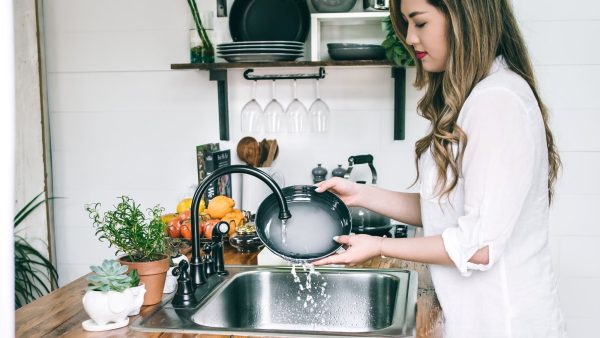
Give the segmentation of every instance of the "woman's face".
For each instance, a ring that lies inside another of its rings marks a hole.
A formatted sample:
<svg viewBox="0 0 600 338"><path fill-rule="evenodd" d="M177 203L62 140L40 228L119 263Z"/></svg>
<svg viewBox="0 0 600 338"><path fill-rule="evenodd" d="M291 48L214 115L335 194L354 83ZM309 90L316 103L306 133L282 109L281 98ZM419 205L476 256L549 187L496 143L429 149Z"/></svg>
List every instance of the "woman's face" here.
<svg viewBox="0 0 600 338"><path fill-rule="evenodd" d="M404 19L408 24L407 31L406 42L414 48L415 54L418 60L422 63L423 69L429 72L441 72L445 70L449 51L447 33L447 21L445 15L436 7L428 3L428 0L401 0L401 12Z"/></svg>

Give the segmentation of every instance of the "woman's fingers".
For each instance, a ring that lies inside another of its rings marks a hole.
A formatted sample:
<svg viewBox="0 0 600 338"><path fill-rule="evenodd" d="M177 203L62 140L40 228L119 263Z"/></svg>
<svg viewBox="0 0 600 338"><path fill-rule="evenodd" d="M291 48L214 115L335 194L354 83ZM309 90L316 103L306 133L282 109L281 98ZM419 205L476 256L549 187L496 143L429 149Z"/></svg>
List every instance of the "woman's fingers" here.
<svg viewBox="0 0 600 338"><path fill-rule="evenodd" d="M341 244L350 244L350 237L352 237L347 235L343 235L341 236L335 236L334 235L333 240Z"/></svg>
<svg viewBox="0 0 600 338"><path fill-rule="evenodd" d="M318 192L323 192L327 190L334 189L335 191L338 184L342 182L347 183L347 182L348 181L338 177L334 177L315 184L317 193Z"/></svg>
<svg viewBox="0 0 600 338"><path fill-rule="evenodd" d="M312 264L316 266L332 264L343 264L345 260L344 255L346 254L344 253L340 254L334 254L314 262Z"/></svg>

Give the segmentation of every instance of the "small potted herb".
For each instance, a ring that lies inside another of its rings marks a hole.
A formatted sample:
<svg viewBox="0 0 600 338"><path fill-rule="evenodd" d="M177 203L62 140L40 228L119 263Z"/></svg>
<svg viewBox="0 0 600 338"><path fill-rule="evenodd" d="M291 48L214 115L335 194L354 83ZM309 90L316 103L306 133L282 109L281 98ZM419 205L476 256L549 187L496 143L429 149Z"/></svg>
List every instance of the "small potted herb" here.
<svg viewBox="0 0 600 338"><path fill-rule="evenodd" d="M131 291L132 278L127 273L128 268L115 260L104 260L101 266L91 266L90 269L95 273L87 277L88 283L87 290L83 298L83 305L85 310L97 327L106 325L109 323L117 323L110 328L125 326L128 322L128 315L134 306L135 297ZM84 327L93 325L84 323Z"/></svg>
<svg viewBox="0 0 600 338"><path fill-rule="evenodd" d="M118 259L123 264L128 266L130 270L137 269L141 282L145 284L146 292L143 304L148 305L156 304L161 300L167 271L169 267L170 258L167 254L165 225L160 218L164 210L160 205L147 209L147 215L143 212L141 206L128 196L121 196L117 205L113 209L103 213L99 211L100 203L91 204L85 206L96 230L96 234L100 240L108 242L109 247L115 247L118 254L125 254Z"/></svg>

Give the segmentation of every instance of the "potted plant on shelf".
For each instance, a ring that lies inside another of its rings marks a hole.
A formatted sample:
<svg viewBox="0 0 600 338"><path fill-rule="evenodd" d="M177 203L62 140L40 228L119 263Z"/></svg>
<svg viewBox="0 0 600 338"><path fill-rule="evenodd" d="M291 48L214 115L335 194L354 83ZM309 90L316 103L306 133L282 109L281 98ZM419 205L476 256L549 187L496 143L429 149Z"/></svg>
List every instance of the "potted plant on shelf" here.
<svg viewBox="0 0 600 338"><path fill-rule="evenodd" d="M141 282L145 284L146 291L143 304L148 305L156 304L161 301L166 275L169 268L170 257L166 255L165 226L161 219L161 215L164 209L158 205L152 208L147 209L147 215L142 211L141 206L128 196L120 196L120 202L111 210L103 213L99 212L100 203L90 204L85 206L96 230L96 234L100 240L108 242L110 247L115 247L118 254L125 254L118 259L123 264L128 266L130 271L136 268Z"/></svg>
<svg viewBox="0 0 600 338"><path fill-rule="evenodd" d="M386 34L386 39L382 42L382 46L383 46L386 52L386 58L391 61L398 66L414 66L414 61L404 45L396 35L390 18L388 15L382 22L382 27Z"/></svg>
<svg viewBox="0 0 600 338"><path fill-rule="evenodd" d="M88 283L87 290L83 298L83 303L84 309L91 319L82 323L85 330L92 331L98 331L118 328L127 325L129 321L128 316L135 306L135 298L132 292L132 276L127 274L128 267L122 265L118 262L114 260L104 260L101 266L91 266L90 269L95 273L87 277Z"/></svg>

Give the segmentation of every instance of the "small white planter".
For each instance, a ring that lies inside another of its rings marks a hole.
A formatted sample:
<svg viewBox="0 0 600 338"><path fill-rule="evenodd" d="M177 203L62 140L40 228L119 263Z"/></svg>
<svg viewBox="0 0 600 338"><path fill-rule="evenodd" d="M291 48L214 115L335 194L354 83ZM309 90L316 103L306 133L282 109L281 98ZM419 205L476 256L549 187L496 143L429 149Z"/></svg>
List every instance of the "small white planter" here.
<svg viewBox="0 0 600 338"><path fill-rule="evenodd" d="M128 319L128 315L132 309L134 302L134 296L130 288L120 292L110 291L106 292L96 291L87 291L83 298L83 305L86 312L95 323L100 326L105 325L112 322L117 323L123 322L124 320Z"/></svg>
<svg viewBox="0 0 600 338"><path fill-rule="evenodd" d="M181 260L184 260L189 262L188 258L184 255L180 255L172 259L174 266L169 268L168 272L167 273L165 284L163 291L163 293L171 293L175 291L177 287L177 277L173 276L172 274L172 270L178 265Z"/></svg>
<svg viewBox="0 0 600 338"><path fill-rule="evenodd" d="M128 312L128 316L132 316L140 314L139 313L144 300L144 296L146 292L146 290L145 286L142 282L141 284L135 287L129 288L133 296L133 301L131 309L129 313Z"/></svg>

